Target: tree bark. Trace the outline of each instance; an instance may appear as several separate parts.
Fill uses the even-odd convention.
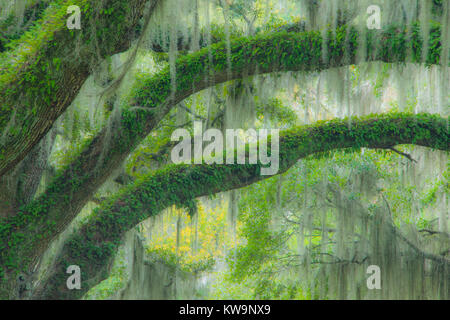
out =
[[[5,52],[0,59],[0,177],[15,166],[41,139],[48,131],[54,122],[73,101],[85,80],[104,58],[128,49],[134,37],[135,29],[143,13],[146,0],[132,0],[128,1],[114,0],[66,1],[60,0],[55,2],[47,9],[37,27],[25,33],[17,43],[14,50]],[[68,17],[66,10],[69,5],[79,5],[82,13],[82,30],[69,30],[66,25]],[[152,0],[153,7],[160,0]]]
[[[37,191],[43,175],[46,170],[50,168],[47,162],[56,136],[55,132],[50,131],[47,137],[40,141],[15,168],[0,178],[0,217],[10,217],[16,214],[21,206],[28,204],[32,201]]]

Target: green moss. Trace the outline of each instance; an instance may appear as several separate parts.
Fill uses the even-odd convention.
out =
[[[71,239],[65,248],[66,261],[62,258],[59,268],[77,261],[79,266],[87,266],[85,271],[88,278],[104,267],[119,243],[121,235],[142,220],[172,204],[184,205],[201,194],[209,194],[229,188],[247,184],[260,179],[260,165],[236,165],[232,166],[171,166],[139,181],[121,194],[111,199],[95,212],[87,226]],[[335,148],[384,147],[400,143],[413,143],[448,151],[448,136],[446,120],[436,116],[397,114],[375,116],[365,119],[354,119],[350,130],[347,120],[337,120],[308,127],[287,131],[282,135],[283,147],[281,151],[281,170],[287,170],[297,158],[313,153],[328,151]],[[237,38],[230,42],[231,56],[231,80],[242,77],[244,69],[250,74],[280,71],[318,71],[355,62],[359,39],[354,29],[344,26],[333,32],[329,32],[326,41],[326,60],[322,54],[322,38],[320,32],[261,34],[251,38]],[[56,235],[65,217],[64,206],[70,206],[70,196],[92,181],[94,173],[84,169],[85,156],[90,157],[90,150],[103,136],[97,136],[65,171],[60,173],[42,196],[28,206],[22,208],[17,216],[0,223],[0,265],[9,272],[27,270],[32,254]],[[131,103],[124,107],[121,119],[121,128],[111,140],[112,146],[105,158],[117,158],[117,154],[128,154],[157,124],[177,101],[169,101],[172,87],[169,66],[156,75],[141,75],[131,95]],[[216,83],[228,80],[227,44],[219,43],[179,58],[176,63],[177,74],[176,91],[178,100],[213,84],[204,80],[212,74],[217,77]],[[407,50],[413,50],[412,60],[419,58],[420,39],[416,27],[410,42],[406,28],[390,27],[383,31],[372,31],[367,34],[367,61],[405,62],[408,58]],[[429,63],[436,63],[440,60],[439,29],[431,29],[435,36],[430,38]],[[104,165],[95,174],[109,174],[108,165]],[[55,286],[64,291],[62,282],[55,281]],[[60,61],[52,60],[53,64],[58,65]]]

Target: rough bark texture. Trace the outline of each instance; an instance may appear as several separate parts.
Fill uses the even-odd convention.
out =
[[[96,210],[87,223],[70,238],[57,259],[55,268],[48,278],[41,282],[34,293],[34,298],[57,299],[68,299],[79,298],[91,287],[107,277],[108,268],[124,233],[142,221],[159,213],[164,209],[172,205],[182,205],[198,197],[243,187],[269,177],[260,175],[261,165],[172,165],[143,178],[112,199],[106,201]],[[394,114],[373,116],[360,119],[354,117],[350,127],[348,120],[334,120],[284,131],[280,137],[280,173],[285,172],[299,159],[317,153],[344,148],[388,148],[398,144],[413,144],[446,151],[450,150],[446,119],[427,115]],[[80,265],[82,272],[82,290],[67,290],[65,269],[71,264]]]
[[[19,211],[20,207],[29,203],[32,201],[37,191],[43,175],[45,171],[50,169],[47,161],[56,135],[56,132],[50,132],[47,138],[43,140],[33,148],[21,162],[12,170],[0,178],[0,217],[10,217],[14,215]]]

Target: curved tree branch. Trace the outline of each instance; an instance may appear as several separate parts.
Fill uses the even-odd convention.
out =
[[[127,188],[119,195],[103,203],[99,209],[95,211],[87,223],[76,232],[67,242],[57,260],[56,266],[50,276],[39,284],[34,296],[36,298],[78,298],[94,285],[106,277],[109,265],[124,233],[145,219],[158,214],[164,209],[173,205],[181,205],[194,198],[243,187],[269,177],[260,175],[261,165],[203,165],[173,165],[149,175]],[[362,118],[352,118],[352,127],[348,127],[348,120],[334,120],[296,128],[282,132],[279,143],[280,155],[280,173],[285,172],[299,159],[316,153],[345,148],[384,148],[400,144],[414,144],[449,151],[449,134],[447,128],[447,120],[436,116],[425,115],[394,114],[373,116]],[[69,291],[65,285],[65,269],[70,264],[80,265],[82,272],[82,289]]]
[[[72,102],[84,82],[92,71],[104,58],[127,49],[134,38],[135,29],[143,13],[146,0],[132,0],[128,1],[114,0],[56,0],[48,7],[40,20],[16,42],[13,50],[3,52],[0,56],[0,177],[16,165],[41,139],[48,131],[54,122]],[[82,13],[82,30],[69,30],[65,24],[69,16],[66,12],[69,5],[78,5]],[[159,0],[152,0],[153,7]]]

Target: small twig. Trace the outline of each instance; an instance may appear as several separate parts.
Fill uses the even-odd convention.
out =
[[[157,128],[159,129],[164,127],[171,128],[175,129],[182,128],[191,124],[192,122],[193,121],[188,121],[184,123],[179,125],[163,124],[162,124]]]
[[[104,197],[94,197],[90,199],[92,200],[90,201],[94,202],[94,203],[99,205],[100,204],[108,198]]]
[[[224,114],[225,114],[225,110],[223,109],[221,109],[218,113],[216,117],[212,120],[211,125],[211,127],[214,127],[215,123],[220,119],[223,118]]]
[[[395,236],[402,240],[410,247],[417,252],[421,254],[424,258],[446,264],[450,263],[450,260],[442,256],[437,255],[423,251],[401,233],[395,226],[392,219],[392,214],[391,209],[389,203],[385,197],[383,193],[381,193],[383,199],[385,203],[388,210],[389,214],[390,221],[389,221],[388,225]]]
[[[405,157],[411,161],[416,163],[418,162],[414,159],[408,154],[398,150],[393,147],[389,147],[388,149],[394,151],[394,152],[399,154]]]
[[[139,106],[132,106],[129,110],[129,111],[140,110],[146,111],[148,112],[152,110],[153,109],[145,107]]]
[[[191,110],[182,102],[180,103],[179,103],[177,107],[182,109],[194,116],[194,118],[199,119],[204,121],[208,120],[206,118],[202,116],[197,114]]]
[[[421,232],[426,232],[431,235],[438,234],[443,234],[449,236],[450,236],[449,234],[443,231],[439,231],[428,229],[422,229],[418,231]]]

